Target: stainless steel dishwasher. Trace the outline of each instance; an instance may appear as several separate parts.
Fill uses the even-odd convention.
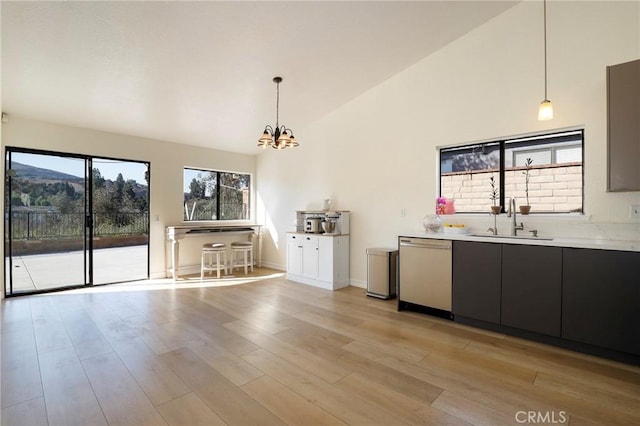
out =
[[[452,297],[452,243],[448,240],[439,240],[423,238],[401,237],[399,239],[399,280],[398,293],[399,309],[406,307],[406,303],[442,310],[450,313]]]

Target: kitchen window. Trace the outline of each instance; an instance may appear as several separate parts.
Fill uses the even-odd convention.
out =
[[[192,168],[184,168],[183,182],[184,188],[184,204],[183,217],[184,221],[248,220],[250,216],[250,188],[251,178],[249,174],[196,169]]]
[[[490,198],[492,177],[499,194],[495,205],[506,206],[510,197],[516,198],[518,206],[527,204],[527,197],[533,213],[583,213],[583,143],[584,131],[580,129],[485,142],[440,149],[440,196],[455,200],[456,211],[460,213],[488,213],[493,202]],[[530,159],[528,189],[526,183],[527,159]]]

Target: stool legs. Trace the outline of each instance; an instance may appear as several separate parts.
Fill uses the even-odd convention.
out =
[[[241,266],[243,266],[245,275],[247,275],[249,268],[253,273],[253,251],[252,247],[243,247],[241,248],[237,247],[232,249],[231,270],[232,272],[236,269]],[[242,255],[241,259],[238,255]]]
[[[221,270],[224,270],[224,274],[227,275],[228,273],[228,268],[227,263],[228,263],[226,250],[222,250],[208,251],[203,250],[201,258],[201,281],[204,277],[205,270],[213,270],[213,257],[215,254],[215,269],[217,274],[217,278],[220,279],[221,275]]]

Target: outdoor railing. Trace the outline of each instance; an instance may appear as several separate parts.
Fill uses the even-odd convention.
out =
[[[220,220],[242,220],[248,218],[247,211],[247,206],[236,202],[232,203],[221,203],[222,217]],[[209,206],[202,206],[204,207],[197,206],[193,214],[191,219],[185,216],[184,220],[202,221],[219,220],[216,217],[216,211],[215,207]]]
[[[84,235],[85,227],[85,215],[81,213],[70,213],[66,214],[51,212],[11,212],[11,232],[13,240],[35,240],[80,237]],[[144,235],[148,233],[148,212],[140,213],[122,213],[108,214],[96,213],[92,215],[94,227],[94,236]]]

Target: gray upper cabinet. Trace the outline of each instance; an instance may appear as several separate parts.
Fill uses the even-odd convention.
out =
[[[640,191],[640,60],[633,61],[607,67],[607,86],[608,162],[607,191]]]

